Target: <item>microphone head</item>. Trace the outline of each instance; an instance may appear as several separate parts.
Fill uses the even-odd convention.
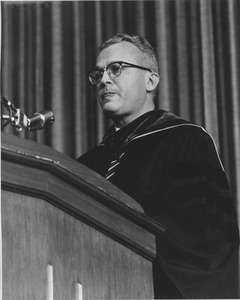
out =
[[[55,119],[53,112],[49,110],[43,110],[43,111],[35,113],[29,118],[28,127],[29,131],[37,130],[53,124]]]

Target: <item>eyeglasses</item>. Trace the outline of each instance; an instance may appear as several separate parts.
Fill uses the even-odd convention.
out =
[[[122,61],[116,61],[118,62],[113,62],[109,64],[106,68],[102,69],[100,69],[100,68],[93,71],[89,74],[89,79],[92,84],[98,84],[101,80],[105,71],[106,71],[109,77],[112,78],[116,78],[120,76],[122,69],[129,67],[136,68],[149,71],[152,73],[152,70],[148,68],[143,67],[138,65],[133,64]]]

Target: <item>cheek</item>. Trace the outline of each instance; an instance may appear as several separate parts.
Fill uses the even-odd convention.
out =
[[[101,88],[100,89],[100,84],[98,84],[96,88],[96,92],[98,99],[101,97],[99,96]]]
[[[102,101],[101,96],[102,92],[101,89],[102,89],[99,84],[96,89],[96,93],[94,95],[93,93],[93,98],[97,97],[96,98],[97,100],[100,105],[102,106]]]
[[[141,99],[145,98],[146,91],[144,82],[141,77],[136,79],[132,80],[129,81],[129,94],[132,98],[132,99],[136,101],[138,98],[138,101],[141,101]]]
[[[137,75],[128,76],[124,82],[121,82],[119,86],[124,93],[128,93],[130,95],[141,94],[145,89],[145,84],[143,79],[141,75],[139,77],[139,74],[135,74]]]

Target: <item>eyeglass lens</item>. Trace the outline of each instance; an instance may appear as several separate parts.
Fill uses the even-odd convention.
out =
[[[120,75],[121,71],[121,65],[118,63],[112,63],[114,64],[110,64],[107,68],[107,70],[106,70],[108,75],[111,77],[116,77]]]
[[[112,78],[117,77],[120,75],[121,71],[121,65],[118,63],[112,63],[114,64],[110,64],[106,69],[106,73],[107,71],[108,76]],[[105,71],[100,70],[96,70],[92,72],[91,72],[89,77],[91,82],[94,84],[95,84],[99,83],[103,76],[104,72]]]

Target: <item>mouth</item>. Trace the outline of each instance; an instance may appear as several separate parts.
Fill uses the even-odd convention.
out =
[[[103,94],[101,98],[104,100],[108,98],[113,96],[114,95],[116,94],[113,92],[106,92],[104,93]]]

